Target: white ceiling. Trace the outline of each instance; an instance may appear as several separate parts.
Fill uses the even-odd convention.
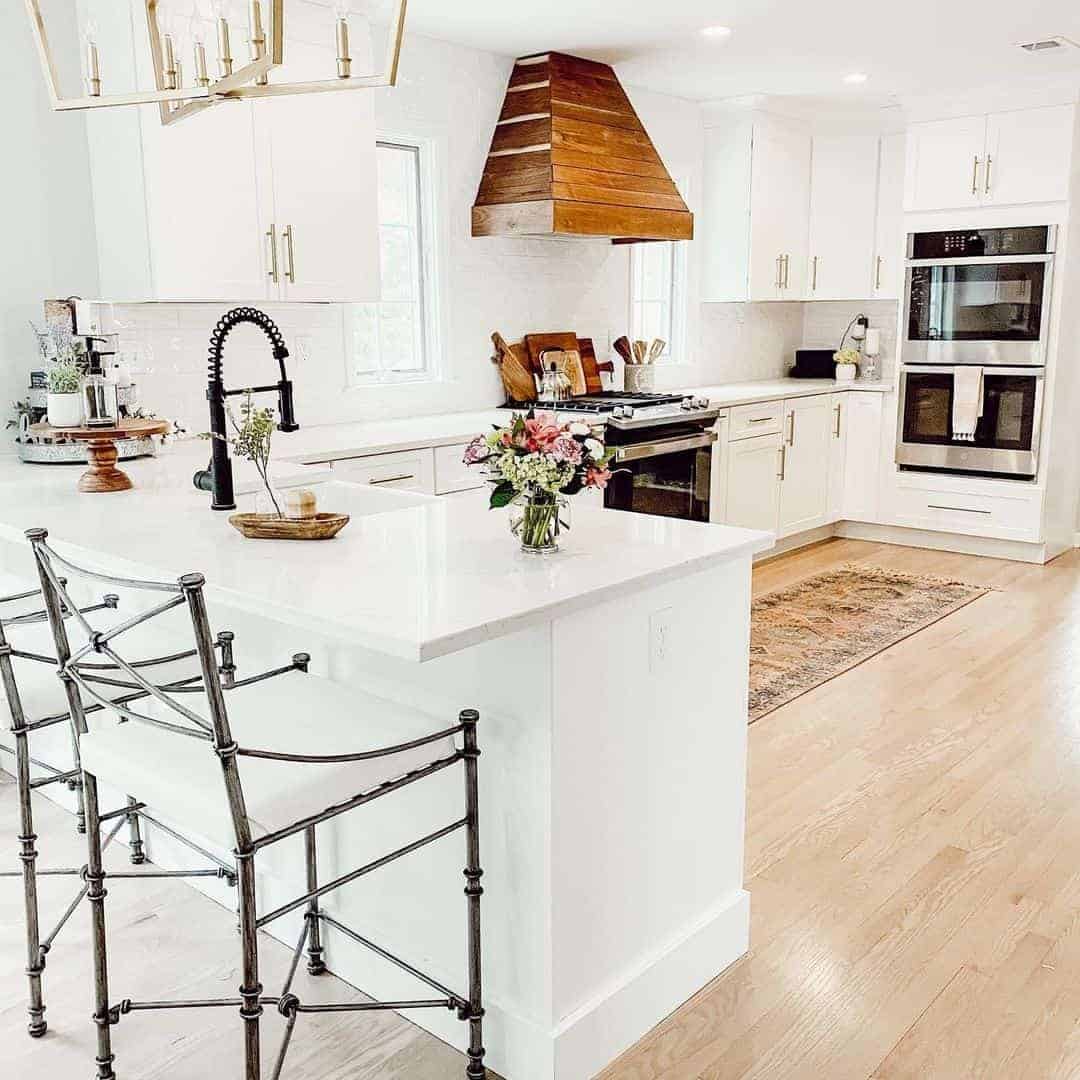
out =
[[[409,24],[412,31],[513,57],[553,48],[613,63],[626,84],[700,100],[759,94],[828,96],[864,105],[882,104],[906,96],[1048,76],[1080,75],[1080,48],[1029,56],[1013,43],[1062,34],[1080,43],[1080,2],[1076,0],[801,0],[477,0],[409,0]],[[728,39],[706,39],[699,29],[721,23],[735,31]],[[842,75],[859,70],[871,76],[861,87],[843,84]]]

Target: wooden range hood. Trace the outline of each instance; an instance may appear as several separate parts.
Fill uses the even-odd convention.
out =
[[[687,240],[693,238],[693,219],[610,65],[553,52],[520,58],[515,62],[472,214],[472,236],[558,236],[607,237],[618,243],[648,240]]]

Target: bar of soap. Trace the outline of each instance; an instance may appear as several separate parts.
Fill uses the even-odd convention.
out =
[[[317,498],[315,492],[309,489],[288,489],[285,493],[286,517],[301,520],[315,517],[317,513]]]

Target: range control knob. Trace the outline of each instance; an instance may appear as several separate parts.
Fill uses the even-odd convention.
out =
[[[628,405],[624,406],[623,413],[623,418],[628,419],[632,419],[635,414],[635,410],[633,406]]]
[[[694,399],[689,396],[683,398],[680,404],[680,408],[684,410],[691,410],[694,406]]]
[[[710,405],[709,399],[700,397],[694,399],[693,406],[699,409],[707,409]]]

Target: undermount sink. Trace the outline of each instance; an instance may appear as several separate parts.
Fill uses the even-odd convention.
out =
[[[319,510],[347,514],[354,518],[403,510],[435,501],[437,497],[418,492],[373,486],[369,484],[344,481],[326,480],[303,485],[297,481],[284,485],[289,487],[304,486],[315,492],[317,496]],[[256,494],[237,494],[238,509],[245,511],[255,510]]]

